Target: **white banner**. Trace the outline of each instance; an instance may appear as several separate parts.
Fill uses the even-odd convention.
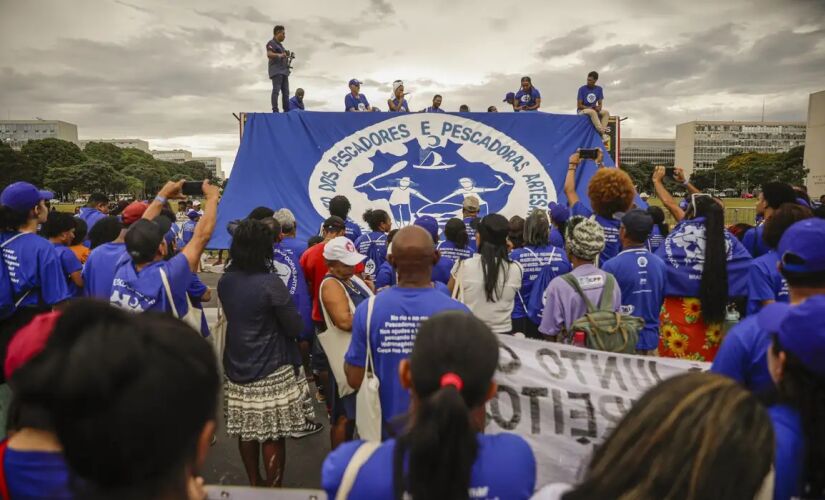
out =
[[[501,335],[499,370],[496,374],[498,394],[487,406],[487,433],[512,432],[523,436],[531,446],[537,461],[537,487],[553,482],[575,483],[582,466],[586,464],[595,446],[603,442],[627,410],[645,391],[663,380],[687,371],[706,371],[710,364],[658,357],[615,354],[560,344]]]

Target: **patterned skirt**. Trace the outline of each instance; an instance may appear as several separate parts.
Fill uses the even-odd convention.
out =
[[[665,357],[683,358],[698,361],[712,362],[721,344],[723,333],[723,324],[706,324],[703,318],[700,299],[691,297],[666,297],[660,313],[660,332],[659,355]]]
[[[246,441],[260,441],[275,440],[288,437],[302,429],[308,420],[314,420],[315,414],[308,384],[301,370],[288,364],[279,368],[272,374],[260,380],[243,384],[237,384],[224,377],[224,407],[227,433],[231,436],[237,436]]]

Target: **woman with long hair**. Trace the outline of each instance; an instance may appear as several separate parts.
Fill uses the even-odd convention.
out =
[[[478,252],[472,258],[457,262],[452,269],[448,286],[452,294],[488,325],[494,333],[512,334],[511,316],[517,293],[521,287],[523,274],[520,264],[511,260],[508,254],[507,239],[509,228],[508,220],[500,214],[491,214],[480,219],[476,235]]]
[[[340,494],[345,498],[468,499],[472,488],[485,489],[485,498],[520,499],[529,498],[535,486],[536,466],[532,451],[524,439],[510,433],[484,434],[486,402],[496,395],[497,387],[493,379],[498,363],[499,346],[496,337],[481,320],[465,312],[450,311],[437,314],[422,323],[418,331],[410,358],[401,361],[399,371],[401,385],[411,392],[410,417],[400,437],[377,444],[354,442],[343,445],[329,455],[322,466],[322,485],[331,499]],[[350,462],[362,446],[371,453],[355,472],[356,476],[350,491],[339,491]]]
[[[367,257],[363,264],[365,264],[364,275],[374,280],[382,264],[386,261],[387,247],[388,243],[387,238],[387,234],[392,228],[392,220],[389,214],[385,210],[379,209],[367,209],[363,215],[363,219],[369,226],[370,232],[364,233],[354,241],[355,246],[358,252]]]
[[[234,228],[226,271],[218,284],[218,294],[227,319],[227,328],[223,360],[224,372],[224,406],[227,434],[238,438],[239,451],[251,486],[281,486],[286,458],[285,437],[321,431],[322,425],[311,423],[315,416],[307,382],[301,369],[301,358],[297,344],[297,338],[304,326],[284,283],[277,273],[272,272],[274,236],[272,229],[263,220],[245,219]],[[266,476],[261,477],[259,463],[262,454]]]
[[[210,346],[185,323],[166,314],[153,313],[131,314],[99,301],[77,299],[65,308],[43,350],[15,373],[12,378],[19,403],[29,410],[46,409],[47,427],[54,431],[70,469],[75,498],[159,499],[204,498],[203,481],[196,473],[202,468],[214,434],[219,388],[219,376],[214,353]]]
[[[646,212],[650,215],[653,220],[654,224],[653,228],[647,241],[647,246],[649,251],[654,252],[656,251],[670,231],[669,225],[665,221],[665,214],[661,207],[652,205],[647,208]]]
[[[534,282],[545,268],[551,268],[551,275],[547,281],[571,271],[571,267],[564,249],[553,246],[550,242],[550,225],[546,212],[540,209],[534,209],[528,216],[524,223],[522,237],[524,245],[511,251],[510,259],[520,264],[523,270],[522,284],[515,301],[512,316],[512,327],[514,332],[521,332],[531,338],[542,338],[537,326],[528,316],[528,307]]]
[[[724,210],[721,202],[706,194],[698,193],[692,195],[685,217],[670,233],[655,253],[665,262],[667,271],[665,298],[660,317],[660,356],[686,358],[701,361],[713,361],[725,331],[728,304],[732,298],[747,295],[747,279],[751,258],[744,246],[724,228]]]
[[[792,498],[825,498],[825,389],[825,366],[822,361],[825,357],[825,318],[822,313],[825,308],[825,296],[819,295],[808,299],[796,306],[778,303],[767,306],[759,315],[760,326],[773,335],[772,345],[768,350],[768,365],[771,376],[776,385],[775,404],[768,409],[776,435],[776,485],[774,498],[780,500]],[[825,282],[825,271],[820,263],[819,270],[809,269],[806,273],[811,281]],[[787,268],[801,263],[784,262],[783,266]]]
[[[450,259],[455,262],[472,257],[473,251],[470,245],[469,237],[466,226],[462,220],[457,218],[451,218],[446,223],[444,229],[445,240],[438,243],[436,248],[442,256]]]
[[[670,378],[650,389],[630,409],[603,444],[596,449],[578,486],[551,484],[540,491],[534,498],[544,500],[642,499],[701,500],[710,498],[722,500],[747,500],[769,498],[772,489],[773,435],[768,415],[755,396],[727,377],[704,373],[687,373]]]

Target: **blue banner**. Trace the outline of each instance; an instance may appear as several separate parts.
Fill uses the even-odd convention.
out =
[[[231,220],[243,218],[256,206],[292,209],[298,222],[298,238],[305,239],[316,233],[327,214],[328,200],[337,195],[345,195],[352,204],[350,218],[362,225],[361,214],[369,208],[382,208],[391,214],[397,228],[424,214],[436,217],[442,224],[451,217],[460,216],[464,197],[474,195],[481,201],[481,215],[498,212],[508,217],[516,215],[526,216],[532,208],[545,208],[550,201],[567,202],[563,190],[569,156],[579,148],[605,148],[588,117],[539,113],[350,113],[294,112],[277,114],[265,113],[249,114],[229,183],[219,206],[217,229],[208,248],[228,248],[230,239],[225,227]],[[595,162],[584,161],[576,174],[578,194],[587,205],[586,186],[596,169]],[[605,165],[613,166],[612,159],[605,153]]]

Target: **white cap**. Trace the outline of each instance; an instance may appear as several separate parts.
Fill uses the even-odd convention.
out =
[[[200,206],[201,204],[202,203],[198,200],[194,200],[193,202],[193,206]]]
[[[358,253],[353,243],[346,236],[339,236],[329,241],[325,246],[323,251],[323,255],[326,260],[333,261],[339,261],[348,266],[354,266],[362,262],[367,257]]]

